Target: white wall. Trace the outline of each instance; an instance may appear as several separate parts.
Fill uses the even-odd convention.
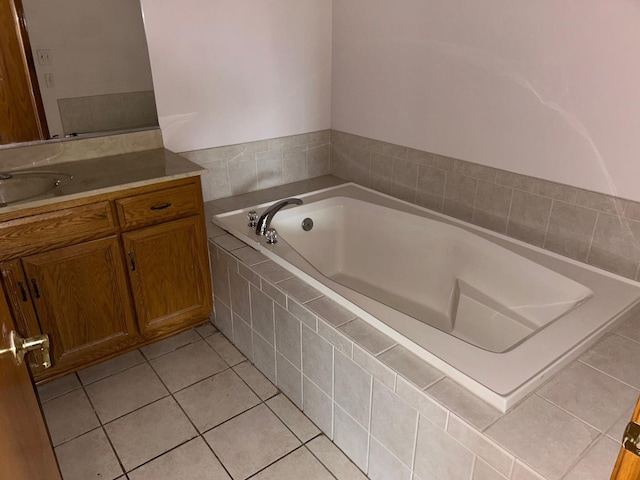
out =
[[[51,135],[62,134],[62,126],[56,99],[95,95],[152,90],[153,87],[139,0],[22,0],[33,54],[40,49],[51,51],[52,59],[51,65],[39,65],[36,60],[36,68],[48,124]],[[47,88],[44,81],[44,73],[53,73],[55,86]]]
[[[330,127],[331,51],[331,0],[181,0],[142,0],[144,17],[157,102],[159,121],[167,148],[177,151],[187,151],[325,129]]]
[[[629,0],[397,0],[333,0],[332,128],[624,197],[640,200],[640,2]]]

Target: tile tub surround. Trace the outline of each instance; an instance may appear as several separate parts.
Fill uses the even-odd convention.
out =
[[[236,195],[329,174],[330,168],[330,130],[313,132],[207,149],[183,152],[182,155],[206,168],[210,172],[203,177],[203,192],[205,201]]]
[[[640,280],[640,203],[553,182],[388,143],[343,132],[331,130],[331,174],[410,202],[512,237],[631,279]]]
[[[220,330],[371,478],[417,478],[484,478],[507,479],[557,479],[595,468],[610,472],[616,459],[610,442],[617,443],[640,390],[640,380],[629,374],[629,364],[640,354],[639,319],[629,320],[507,413],[501,414],[361,320],[352,315],[274,263],[221,230],[211,231],[210,248],[216,304],[216,324]],[[236,208],[231,198],[227,200],[228,209]]]

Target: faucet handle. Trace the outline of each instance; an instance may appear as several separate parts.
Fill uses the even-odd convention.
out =
[[[279,241],[277,240],[278,234],[275,228],[268,228],[265,234],[266,238],[266,242],[269,244],[275,244]]]
[[[258,220],[258,215],[256,211],[254,210],[250,210],[247,215],[248,221],[248,226],[252,228],[256,228]]]

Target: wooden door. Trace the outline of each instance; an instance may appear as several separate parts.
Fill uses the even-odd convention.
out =
[[[44,422],[33,385],[25,363],[18,367],[10,352],[0,354],[0,478],[19,480],[60,480],[61,476]],[[9,337],[11,330],[15,329],[4,295],[0,294],[0,351],[9,347]]]
[[[30,292],[42,331],[50,335],[53,368],[61,371],[85,364],[108,355],[135,343],[138,337],[129,294],[121,251],[117,237],[113,236],[22,258]]]
[[[638,455],[640,447],[640,398],[639,398],[634,411],[630,422],[625,433],[625,437],[612,473],[611,480],[636,480],[640,479],[640,456]]]
[[[123,242],[129,263],[129,271],[135,305],[139,326],[143,335],[150,336],[169,332],[177,328],[206,318],[212,310],[212,294],[207,255],[206,236],[201,216],[195,216],[123,234]]]
[[[49,135],[36,75],[25,25],[23,10],[20,0],[0,0],[0,144],[5,144],[46,139]]]

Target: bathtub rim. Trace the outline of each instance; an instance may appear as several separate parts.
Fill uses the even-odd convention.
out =
[[[479,235],[502,246],[508,245],[516,247],[515,251],[522,250],[533,253],[534,258],[540,256],[584,270],[593,274],[626,284],[636,290],[633,302],[621,308],[614,316],[569,348],[559,357],[554,358],[512,391],[505,393],[498,393],[466,373],[462,372],[404,334],[399,332],[374,316],[355,303],[345,298],[330,287],[288,261],[276,252],[282,245],[268,246],[263,237],[255,237],[249,228],[239,229],[224,223],[224,218],[271,206],[276,200],[226,212],[213,216],[213,223],[241,240],[247,245],[262,253],[268,258],[291,272],[386,335],[430,365],[442,371],[445,375],[500,411],[506,412],[525,398],[552,375],[569,364],[607,333],[640,309],[640,283],[617,275],[507,236],[376,191],[353,183],[345,183],[340,185],[311,191],[293,196],[302,198],[319,196],[333,197],[342,189],[354,189],[385,200],[393,205],[403,205],[402,211],[427,213],[423,216],[431,217]],[[323,276],[317,273],[330,283],[336,283]],[[459,342],[463,341],[443,333]],[[311,264],[305,261],[309,266],[315,270]]]

